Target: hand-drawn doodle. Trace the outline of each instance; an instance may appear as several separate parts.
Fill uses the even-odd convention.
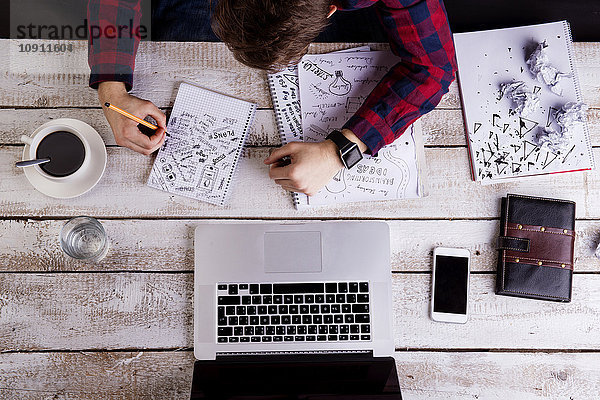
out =
[[[326,190],[331,193],[340,193],[346,191],[347,187],[345,179],[345,175],[346,169],[344,168],[339,171],[325,187]]]
[[[496,121],[500,119],[500,115],[494,113],[492,117],[492,125],[495,126],[499,126],[496,123]]]
[[[320,83],[318,84],[311,83],[309,87],[309,90],[313,93],[315,97],[321,100],[326,99],[330,97],[330,93],[326,91],[320,87]]]
[[[210,165],[206,165],[203,169],[200,179],[197,185],[198,189],[206,191],[211,191],[214,185],[218,171],[216,167]]]
[[[408,165],[406,161],[402,158],[398,157],[392,152],[385,152],[382,156],[397,167],[400,174],[400,179],[397,186],[395,193],[397,198],[406,198],[406,190],[408,186],[410,179],[410,170]]]
[[[548,109],[547,114],[547,118],[546,127],[550,127],[552,124],[552,123],[556,122],[557,117],[560,110],[554,107],[550,106]]]
[[[556,154],[551,153],[547,153],[544,161],[542,164],[542,169],[544,169],[548,167],[553,161],[557,159],[558,155]],[[551,156],[550,160],[547,159]]]
[[[297,74],[283,74],[283,77],[291,83],[295,85],[295,86],[299,86],[298,78]]]
[[[534,121],[521,117],[519,117],[519,128],[518,132],[519,134],[519,138],[523,138],[523,137],[534,129],[538,124],[536,121]]]
[[[482,125],[481,123],[475,122],[474,125],[474,129],[473,133],[475,133],[479,130]]]
[[[567,159],[568,156],[572,153],[576,146],[574,144],[568,152],[567,152],[563,158],[562,163],[565,163]]]
[[[349,93],[352,87],[351,83],[344,78],[342,70],[335,70],[335,79],[329,86],[329,91],[333,94],[340,96],[344,96]]]
[[[318,126],[314,124],[310,124],[309,129],[318,134],[324,138],[329,134],[327,131]]]
[[[352,114],[356,113],[362,104],[364,100],[364,97],[350,96],[346,98],[346,103],[345,107],[346,113]]]
[[[333,77],[333,74],[330,73],[321,68],[316,64],[312,62],[307,60],[303,60],[302,62],[302,66],[305,71],[309,71],[310,72],[315,76],[325,81],[328,79]]]

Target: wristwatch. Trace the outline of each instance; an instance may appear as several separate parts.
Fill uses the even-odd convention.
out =
[[[325,138],[332,141],[339,148],[340,157],[346,169],[350,169],[360,161],[362,160],[363,156],[357,144],[353,142],[348,139],[338,130],[334,130]]]

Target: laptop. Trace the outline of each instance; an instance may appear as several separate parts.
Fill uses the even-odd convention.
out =
[[[196,358],[192,388],[192,398],[246,399],[311,398],[401,399],[393,353],[389,227],[385,222],[355,221],[308,223],[204,223],[195,229],[194,323],[194,354]]]

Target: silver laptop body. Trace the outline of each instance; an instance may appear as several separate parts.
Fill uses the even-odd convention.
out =
[[[372,352],[373,356],[392,356],[394,351],[392,328],[390,251],[389,228],[386,222],[332,222],[271,224],[265,223],[203,223],[195,229],[194,322],[194,356],[200,360],[209,360],[221,355],[260,354],[298,352]],[[347,340],[350,336],[339,333],[354,326],[338,319],[354,317],[336,315],[335,335],[315,335],[324,341],[315,341],[312,335],[286,335],[294,325],[287,314],[288,309],[303,319],[311,311],[325,310],[319,321],[332,319],[327,313],[336,308],[324,300],[348,299],[351,304],[338,305],[337,310],[361,310],[356,319],[368,320],[369,327],[361,326],[360,340]],[[261,334],[247,339],[240,332],[258,332],[258,326],[250,328],[249,321],[272,321],[273,315],[267,314],[258,315],[257,310],[281,310],[280,306],[287,306],[277,320],[286,331],[282,336]],[[329,289],[338,287],[343,293],[331,293],[295,295],[257,293],[257,288],[285,293],[299,283],[309,283],[303,286],[320,288],[321,282]],[[293,305],[295,299],[310,301],[308,305]],[[231,312],[240,311],[242,315],[224,314],[224,310]],[[249,302],[267,300],[271,303],[263,304]],[[357,291],[366,288],[368,282],[368,292]],[[330,324],[330,334],[335,330]],[[250,296],[252,287],[256,293]]]

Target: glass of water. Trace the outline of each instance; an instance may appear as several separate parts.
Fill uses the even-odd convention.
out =
[[[107,254],[109,245],[108,237],[101,223],[93,217],[81,216],[70,219],[63,227],[60,233],[60,245],[63,251],[72,258],[92,262],[98,262]]]

